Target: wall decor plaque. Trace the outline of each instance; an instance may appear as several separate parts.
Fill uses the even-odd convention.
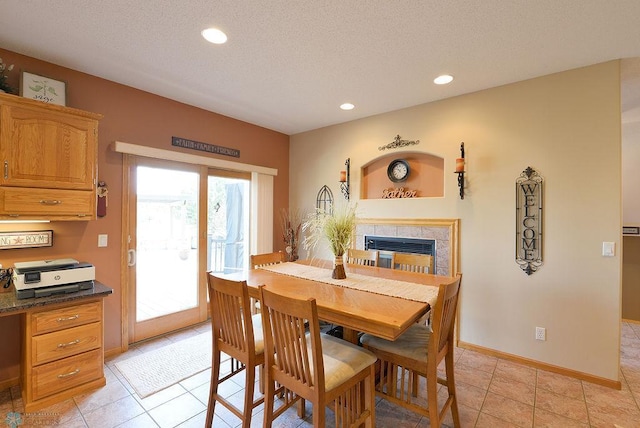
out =
[[[21,75],[20,90],[20,95],[24,97],[41,101],[47,103],[65,106],[66,104],[66,82],[57,80],[25,71],[22,71]]]
[[[172,136],[172,146],[181,147],[201,151],[234,157],[239,158],[240,156],[240,151],[236,149],[220,146],[205,143],[186,139],[178,137]]]
[[[53,244],[53,230],[43,230],[41,231],[28,231],[20,232],[16,231],[4,232],[0,232],[0,249],[13,249],[22,248],[45,247],[51,247]]]
[[[516,262],[527,275],[532,275],[542,264],[542,246],[543,230],[542,226],[543,206],[543,178],[533,169],[528,166],[516,180]]]

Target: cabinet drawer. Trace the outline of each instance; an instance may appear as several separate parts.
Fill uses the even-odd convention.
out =
[[[98,348],[102,348],[102,332],[101,323],[93,323],[81,326],[32,337],[32,364],[37,365],[67,357]]]
[[[46,311],[39,312],[31,314],[31,334],[34,335],[68,328],[100,321],[102,320],[102,307],[101,302],[93,302],[84,304]]]
[[[23,215],[27,216],[40,215],[63,215],[85,217],[91,217],[95,215],[95,192],[91,191],[75,190],[46,189],[9,187],[4,187],[0,189],[0,214],[19,216]]]
[[[33,368],[31,380],[34,401],[99,378],[103,376],[103,365],[102,350],[98,349],[75,356],[43,365]]]

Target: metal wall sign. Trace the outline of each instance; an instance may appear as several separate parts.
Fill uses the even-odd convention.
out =
[[[191,140],[186,139],[173,136],[172,139],[172,146],[180,147],[212,153],[224,155],[234,157],[240,157],[240,151],[236,149],[220,146],[209,144]]]
[[[542,264],[542,247],[543,239],[542,227],[543,205],[543,178],[534,170],[528,166],[516,180],[516,262],[527,275],[530,275],[538,269]]]

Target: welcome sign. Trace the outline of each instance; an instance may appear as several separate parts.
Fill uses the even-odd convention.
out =
[[[542,264],[542,242],[543,234],[542,229],[543,199],[543,179],[537,172],[528,166],[516,180],[516,262],[528,276],[536,271]]]

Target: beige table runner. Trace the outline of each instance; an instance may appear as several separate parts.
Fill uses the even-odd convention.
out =
[[[400,281],[352,273],[348,273],[346,279],[335,279],[331,278],[331,270],[303,264],[287,262],[278,264],[261,267],[263,269],[277,273],[339,286],[364,291],[426,303],[433,307],[437,298],[438,287]]]

